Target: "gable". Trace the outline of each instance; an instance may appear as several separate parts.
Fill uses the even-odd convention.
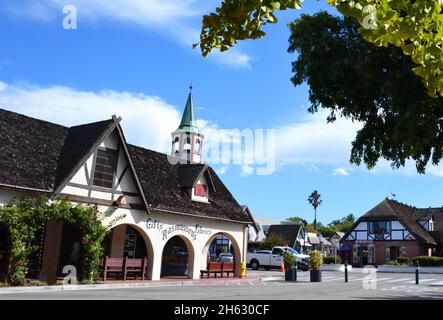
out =
[[[61,196],[79,197],[82,201],[89,200],[99,200],[106,201],[110,203],[116,201],[122,204],[135,205],[141,205],[142,201],[134,180],[128,159],[122,146],[122,142],[119,137],[118,130],[115,128],[112,132],[99,143],[98,147],[91,151],[86,160],[80,164],[79,169],[74,173],[72,177],[60,191]],[[112,187],[105,187],[97,183],[102,166],[98,161],[100,154],[107,154],[115,155],[113,162]]]

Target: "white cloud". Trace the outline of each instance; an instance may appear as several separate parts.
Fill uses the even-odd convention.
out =
[[[357,131],[362,125],[343,118],[338,119],[332,123],[326,123],[328,112],[323,110],[311,115],[304,117],[298,122],[277,128],[277,137],[276,141],[277,155],[276,160],[288,164],[313,164],[317,165],[326,164],[332,164],[339,165],[348,164],[351,150],[351,143],[355,137]]]
[[[229,167],[227,166],[224,166],[220,167],[215,170],[218,175],[223,175],[228,171]]]
[[[185,46],[194,54],[201,54],[198,49],[192,50],[192,44],[198,42],[199,38],[202,16],[212,11],[214,5],[207,1],[195,0],[76,0],[64,1],[66,0],[22,0],[15,3],[3,4],[4,9],[16,16],[24,16],[46,22],[60,20],[61,27],[63,15],[63,7],[68,4],[76,7],[79,29],[85,21],[93,22],[108,21],[138,26],[151,31],[163,34],[167,37],[175,39],[180,44]],[[215,52],[209,56],[209,60],[234,68],[242,68],[251,69],[250,56],[240,51],[238,47],[222,54]]]
[[[348,176],[349,174],[349,169],[341,167],[342,168],[336,168],[334,169],[332,174],[336,176]]]
[[[98,92],[82,91],[63,86],[41,87],[26,84],[10,85],[0,81],[0,107],[33,117],[68,126],[76,125],[108,119],[114,114],[122,117],[122,125],[128,142],[163,152],[170,152],[170,133],[176,129],[180,120],[180,112],[173,106],[156,96],[148,96],[142,93],[120,92],[105,90]]]

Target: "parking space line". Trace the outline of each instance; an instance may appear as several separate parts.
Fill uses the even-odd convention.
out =
[[[327,282],[336,281],[342,279],[344,282],[344,279],[336,277],[332,278],[331,278],[324,280],[322,279],[321,283],[322,282]]]
[[[436,280],[437,279],[421,279],[420,278],[419,283],[428,282]],[[415,280],[411,280],[413,281],[409,281],[406,283],[414,284],[415,282]]]
[[[388,283],[394,283],[399,282],[406,281],[411,279],[411,277],[407,277],[409,278],[403,278],[397,279],[386,281]]]

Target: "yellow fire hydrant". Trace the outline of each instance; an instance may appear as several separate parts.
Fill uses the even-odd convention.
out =
[[[245,278],[246,274],[246,263],[244,262],[242,262],[240,266],[240,278]]]

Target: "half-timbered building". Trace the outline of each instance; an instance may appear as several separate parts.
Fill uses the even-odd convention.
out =
[[[351,229],[346,233],[342,239],[342,243],[350,249],[350,254],[349,258],[354,265],[379,265],[390,261],[394,261],[399,257],[407,257],[412,258],[421,255],[436,255],[441,254],[441,247],[440,236],[443,231],[443,209],[439,208],[419,209],[399,202],[394,200],[386,199],[374,208],[359,218]]]
[[[0,109],[0,204],[5,204],[17,198],[45,196],[49,199],[68,199],[73,202],[96,205],[103,216],[105,225],[119,218],[103,244],[105,255],[111,257],[147,258],[148,279],[157,280],[164,276],[182,276],[195,279],[199,277],[201,268],[205,270],[209,255],[208,251],[213,242],[218,240],[228,243],[227,248],[234,255],[236,274],[239,275],[241,262],[245,261],[245,255],[248,239],[248,226],[253,220],[249,210],[238,203],[211,167],[202,161],[203,136],[196,125],[192,96],[190,92],[180,125],[172,134],[171,154],[167,155],[127,143],[121,125],[121,119],[114,116],[108,120],[71,127],[62,126]],[[74,225],[53,221],[46,226],[46,232],[38,239],[41,250],[39,258],[32,262],[34,276],[51,283],[63,275],[63,266],[73,265],[81,269],[82,250],[81,245],[81,231]],[[0,274],[7,274],[9,254],[7,226],[0,225]]]

